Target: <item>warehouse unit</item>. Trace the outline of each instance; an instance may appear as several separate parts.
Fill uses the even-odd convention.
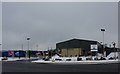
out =
[[[91,51],[90,47],[92,46],[90,45],[97,45],[98,47],[98,52],[101,53],[102,53],[102,46],[99,42],[91,40],[76,39],[71,39],[71,40],[64,41],[62,42],[56,43],[56,49],[58,50],[59,48],[61,55],[61,56],[66,57],[72,56],[76,56],[89,55],[89,54]],[[92,53],[94,53],[93,51]]]

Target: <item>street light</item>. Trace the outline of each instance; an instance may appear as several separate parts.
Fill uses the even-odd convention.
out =
[[[104,35],[105,29],[101,29],[101,30],[103,33],[103,54],[104,52],[104,47],[105,49],[104,42]],[[104,56],[106,56],[105,53]]]
[[[116,43],[114,42],[112,42],[112,43],[114,47],[114,58],[116,61],[116,54],[115,47]]]
[[[27,38],[28,44],[28,55],[30,61],[30,54],[29,45],[30,37]]]

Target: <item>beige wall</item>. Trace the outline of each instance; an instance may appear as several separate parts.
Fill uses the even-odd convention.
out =
[[[76,56],[82,55],[82,49],[80,48],[71,48],[67,49],[61,49],[61,56],[66,57],[70,57],[72,55],[73,56],[78,55]]]

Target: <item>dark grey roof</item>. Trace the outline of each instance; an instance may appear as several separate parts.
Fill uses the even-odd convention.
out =
[[[80,41],[93,42],[99,42],[97,41],[91,40],[79,39],[73,38],[75,39],[71,39],[64,41],[56,43],[57,44],[67,42],[76,41]]]

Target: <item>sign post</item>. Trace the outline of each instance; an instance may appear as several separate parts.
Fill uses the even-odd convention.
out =
[[[96,56],[97,56],[98,48],[99,47],[95,44],[92,44],[91,47],[91,52],[96,52]]]

